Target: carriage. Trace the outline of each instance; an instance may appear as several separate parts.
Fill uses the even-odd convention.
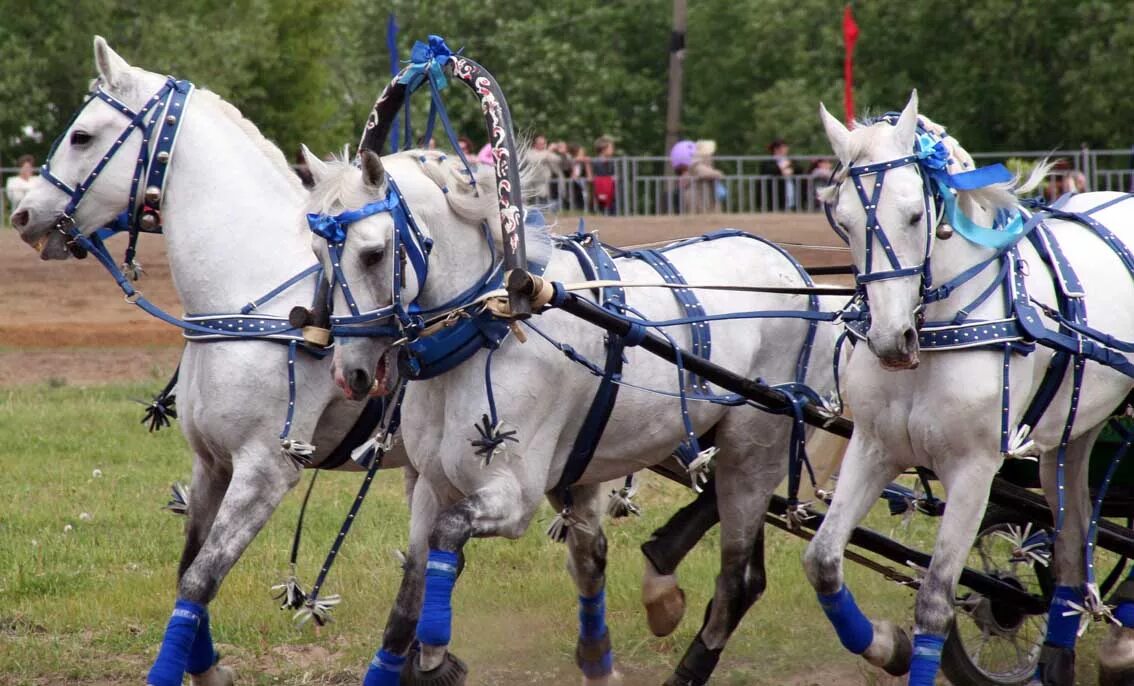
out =
[[[577,255],[586,280],[571,285],[540,275],[548,263],[530,259],[524,225],[535,216],[523,210],[522,185],[510,114],[492,75],[467,57],[451,54],[443,40],[417,47],[411,64],[385,87],[368,122],[360,145],[362,190],[385,193],[337,214],[330,208],[350,205],[337,196],[317,207],[306,218],[321,241],[322,265],[301,271],[240,314],[179,318],[155,310],[132,286],[129,269],[121,269],[107,253],[101,238],[127,230],[133,238],[126,266],[130,265],[138,231],[160,227],[165,171],[192,86],[168,79],[157,96],[136,112],[100,87],[95,95],[130,119],[130,126],[81,184],[60,179],[61,171],[43,175],[70,198],[65,211],[34,239],[42,255],[93,254],[113,273],[130,300],[202,340],[276,337],[288,346],[285,429],[278,435],[283,455],[301,466],[310,461],[316,449],[302,437],[297,409],[298,350],[325,354],[330,340],[396,339],[355,366],[347,355],[364,347],[351,345],[343,363],[336,354],[336,379],[342,389],[357,399],[376,389],[393,402],[377,414],[382,434],[357,446],[351,458],[368,469],[366,485],[380,466],[396,429],[406,383],[399,375],[411,378],[439,377],[487,348],[483,387],[489,408],[473,444],[484,459],[480,469],[498,469],[510,444],[517,441],[498,417],[490,364],[500,342],[523,324],[603,381],[575,444],[590,444],[588,449],[575,450],[562,468],[563,476],[546,491],[563,508],[552,533],[589,547],[572,564],[582,566],[578,661],[590,683],[603,683],[612,675],[612,653],[603,620],[604,604],[601,579],[606,543],[579,511],[585,508],[572,489],[591,461],[612,409],[615,381],[622,383],[622,359],[629,347],[664,360],[678,370],[678,391],[685,436],[674,457],[651,466],[668,477],[701,491],[710,478],[715,438],[694,430],[696,412],[687,408],[689,398],[783,415],[790,420],[782,445],[789,446],[788,496],[771,495],[766,516],[768,523],[808,539],[833,515],[797,498],[803,474],[807,470],[804,424],[844,437],[853,436],[853,424],[838,414],[838,404],[809,388],[807,357],[802,352],[794,365],[794,381],[766,384],[759,376],[725,368],[710,359],[707,323],[741,319],[797,319],[805,349],[811,349],[817,322],[845,324],[853,332],[869,317],[863,290],[870,284],[920,275],[924,298],[934,231],[942,235],[942,212],[953,230],[976,242],[982,227],[962,223],[964,211],[953,213],[951,191],[926,186],[923,211],[910,210],[910,224],[928,226],[923,261],[913,266],[882,229],[878,200],[884,175],[907,166],[965,193],[986,187],[945,172],[949,152],[917,121],[916,102],[885,123],[917,135],[915,152],[890,161],[856,165],[848,155],[846,171],[871,225],[865,267],[856,273],[857,289],[815,286],[804,269],[787,285],[756,286],[687,282],[664,249],[624,252],[620,257],[640,261],[662,278],[632,285],[618,278],[598,240],[581,233],[563,244]],[[1064,459],[1087,359],[1122,371],[1130,344],[1088,326],[1072,307],[1055,309],[1037,302],[1044,315],[1059,322],[1061,340],[1014,328],[1006,318],[979,343],[1003,345],[1003,451],[1011,455],[992,482],[986,511],[980,499],[975,548],[957,563],[960,591],[933,575],[934,557],[912,545],[849,522],[846,538],[856,548],[846,556],[905,586],[949,594],[949,617],[958,612],[947,641],[943,631],[922,631],[912,643],[899,628],[873,624],[858,610],[844,585],[819,594],[845,646],[898,675],[911,670],[911,684],[931,683],[938,663],[955,683],[1024,684],[1032,681],[1038,662],[1059,665],[1054,670],[1065,675],[1070,647],[1050,652],[1051,630],[1043,616],[1077,632],[1082,614],[1127,626],[1124,604],[1131,604],[1122,584],[1128,558],[1134,557],[1134,532],[1130,530],[1134,480],[1120,462],[1131,437],[1120,421],[1102,444],[1117,448],[1118,457],[1090,459],[1094,505],[1087,552],[1096,545],[1118,557],[1097,583],[1093,562],[1088,554],[1087,592],[1069,597],[1052,572],[1054,536],[1064,519]],[[431,93],[430,132],[436,115],[448,132],[449,126],[439,94],[447,77],[468,85],[480,98],[493,143],[501,254],[484,224],[490,267],[469,287],[442,297],[442,304],[418,309],[411,306],[423,288],[435,237],[418,228],[411,205],[373,154],[381,149],[409,95],[423,86]],[[460,683],[465,668],[446,650],[450,621],[449,595],[458,572],[460,546],[475,532],[471,524],[485,509],[504,519],[500,501],[460,505],[463,509],[434,512],[441,524],[428,537],[428,560],[422,555],[417,582],[424,585],[425,612],[417,625],[417,656],[407,664],[405,651],[379,650],[365,683]],[[1055,346],[1077,343],[1064,353],[1062,373],[1075,364],[1071,417],[1065,427],[1058,465],[1059,511],[1053,516],[1047,501],[1032,490],[1039,486],[1039,467],[1027,450],[1029,431],[1008,436],[1009,368],[1013,353],[1040,340]],[[149,172],[141,194],[136,180],[125,215],[94,234],[84,232],[72,218],[85,191],[135,127],[144,132],[138,168]],[[180,682],[180,673],[215,673],[215,656],[210,637],[203,657],[196,654],[200,627],[208,634],[208,617],[200,603],[178,600],[151,683]],[[922,466],[897,482],[887,476],[882,495],[894,514],[919,513],[933,519],[961,510],[969,501],[951,507],[934,493],[936,475]],[[533,314],[560,311],[608,333],[604,365],[588,361],[586,352],[556,341],[529,321]],[[803,296],[808,305],[803,311],[751,310],[711,316],[690,293],[705,290]],[[907,325],[894,340],[877,341],[884,363],[909,368],[916,363],[918,336],[974,336],[935,326]],[[625,305],[623,287],[646,286],[671,291],[685,316],[661,320],[646,316]],[[313,276],[312,307],[297,307],[286,317],[248,314],[264,302]],[[347,230],[372,218],[389,216],[392,242],[360,254]],[[722,647],[706,645],[700,635],[682,662],[690,677],[672,683],[704,683]],[[1050,238],[1037,249],[1069,292],[1080,284],[1056,245]],[[1026,274],[1015,254],[998,250],[981,268],[1000,264],[1020,294]],[[407,648],[416,618],[396,608],[386,639]],[[388,292],[360,286],[358,266],[388,265]],[[320,621],[332,607],[314,596],[286,595]],[[1091,211],[1038,207],[1035,215],[1089,222]],[[813,584],[819,589],[833,559],[808,559]],[[111,86],[110,72],[123,70],[103,43],[99,70]],[[219,579],[189,575],[204,599],[213,594]],[[997,239],[1010,233],[1016,241],[1036,228],[1005,224],[994,230]],[[835,311],[821,309],[819,297],[852,297],[850,304]],[[727,633],[740,621],[737,608],[717,609]],[[1129,664],[1110,670],[1107,683],[1128,683]],[[761,591],[759,584],[742,589],[741,615]],[[680,346],[667,327],[688,327],[691,344]],[[849,134],[825,121],[836,148]],[[1110,402],[1106,414],[1123,407],[1126,388]],[[356,292],[379,302],[370,310],[356,302]],[[439,191],[450,194],[449,179],[434,172]],[[815,491],[835,512],[839,502],[822,489]],[[526,526],[526,519],[496,532],[511,535]],[[854,334],[875,353],[875,340],[867,340],[866,327]],[[761,250],[792,261],[777,247],[761,243]],[[390,350],[413,350],[410,360],[389,357]],[[331,172],[309,157],[315,176]],[[1041,395],[1056,396],[1062,375]],[[1032,307],[1027,299],[1006,301],[1006,306]],[[1119,610],[1112,611],[1105,601],[1114,591]],[[974,275],[948,281],[952,291]],[[924,313],[924,305],[902,315],[913,318]],[[868,194],[861,177],[877,179]],[[694,518],[702,531],[713,517]],[[743,238],[734,234],[711,236],[725,241]],[[1129,269],[1128,254],[1112,246]],[[154,133],[153,163],[146,143]],[[1035,408],[1042,416],[1052,397]],[[871,247],[886,260],[870,260]],[[281,483],[277,497],[295,482]],[[726,396],[709,392],[715,386],[728,392]],[[982,303],[993,289],[982,286]],[[1126,518],[1125,527],[1106,518]],[[29,224],[29,214],[16,227]]]

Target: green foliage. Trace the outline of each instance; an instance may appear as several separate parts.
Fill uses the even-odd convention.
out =
[[[292,157],[301,140],[323,152],[355,140],[368,109],[391,73],[384,28],[390,11],[398,16],[402,59],[414,40],[436,32],[492,70],[506,90],[518,128],[589,145],[598,134],[614,134],[622,152],[660,155],[664,131],[671,4],[663,0],[490,0],[461,3],[438,0],[325,0],[194,0],[182,3],[94,0],[81,2],[0,0],[0,154],[5,161],[24,151],[43,153],[81,99],[92,74],[90,35],[100,32],[132,63],[194,80],[236,104]],[[856,93],[860,111],[880,112],[900,108],[913,87],[919,88],[923,111],[947,126],[971,150],[1048,149],[1081,145],[1125,147],[1134,101],[1121,95],[1133,90],[1134,25],[1125,20],[1128,4],[1114,0],[1080,2],[975,0],[961,4],[862,2],[854,7],[861,32],[856,59]],[[842,42],[840,27],[843,2],[828,0],[700,0],[689,4],[683,126],[685,136],[716,138],[722,153],[760,153],[772,138],[785,137],[799,154],[827,150],[815,112],[819,100],[838,113],[842,108]],[[479,144],[485,138],[479,110],[465,92],[448,96],[456,128]],[[425,121],[424,97],[415,106],[415,121]],[[28,126],[46,138],[37,141],[23,134]]]

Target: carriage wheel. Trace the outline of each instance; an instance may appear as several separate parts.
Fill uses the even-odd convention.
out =
[[[1025,686],[1033,677],[1045,636],[1047,619],[1045,614],[1026,614],[1017,608],[967,589],[959,589],[954,623],[942,654],[942,670],[952,683],[979,686]],[[1021,521],[1019,516],[998,508],[989,508],[968,560],[968,566],[1012,584],[1030,593],[1049,598],[1052,590],[1049,535],[1045,529],[1032,522]]]

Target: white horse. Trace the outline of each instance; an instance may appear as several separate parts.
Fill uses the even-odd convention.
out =
[[[529,331],[526,342],[508,336],[491,355],[491,391],[501,425],[487,428],[486,368],[491,354],[485,349],[446,374],[408,383],[403,408],[403,430],[411,463],[420,472],[412,496],[409,551],[402,586],[365,684],[395,684],[404,664],[403,683],[457,683],[464,668],[448,651],[456,555],[470,537],[518,537],[526,530],[546,494],[558,510],[565,505],[552,495],[598,383],[539,336]],[[361,170],[346,164],[307,160],[317,182],[307,209],[324,217],[385,201],[393,178],[425,238],[432,241],[428,277],[422,285],[400,249],[394,249],[395,223],[389,214],[377,213],[351,222],[335,259],[325,240],[316,240],[317,251],[328,270],[339,266],[360,310],[391,306],[399,289],[402,304],[414,302],[426,309],[446,302],[485,274],[493,258],[480,224],[499,225],[495,195],[475,192],[456,165],[435,153],[412,152],[380,159],[364,151]],[[703,684],[731,632],[765,586],[759,536],[768,499],[785,474],[790,422],[745,405],[730,408],[695,402],[690,410],[696,435],[715,427],[717,491],[721,521],[721,571],[707,620],[669,684]],[[685,438],[677,399],[622,388],[589,468],[570,489],[569,570],[579,590],[581,623],[577,657],[588,684],[607,683],[614,675],[603,611],[606,542],[600,525],[599,484],[665,460]],[[712,322],[712,360],[739,373],[776,382],[791,381],[808,324],[797,319],[772,319],[759,322]],[[665,253],[690,283],[803,285],[796,268],[779,250],[749,238],[731,237],[687,246]],[[398,346],[388,337],[339,339],[334,366],[347,393],[357,396],[393,387]],[[565,313],[552,311],[533,321],[543,333],[595,361],[604,355],[604,332]],[[807,309],[805,296],[703,291],[699,297],[709,314],[748,310]],[[527,231],[528,259],[546,265],[545,278],[562,282],[583,281],[584,272],[571,252],[554,249],[546,232]],[[627,347],[623,382],[678,392],[676,368],[635,347]],[[668,289],[630,289],[626,301],[647,317],[667,319],[685,315]],[[822,393],[833,388],[831,360],[834,326],[820,324],[808,382]],[[623,280],[657,282],[660,276],[640,260],[621,259],[616,261]],[[500,429],[490,463],[474,453],[473,443],[489,428]],[[687,326],[669,329],[682,347],[691,345]],[[404,665],[416,632],[422,648],[418,659]],[[492,188],[491,175],[481,174],[477,188]],[[346,311],[341,291],[335,311]]]
[[[288,346],[267,340],[189,341],[182,359],[177,394],[181,427],[194,454],[188,526],[178,574],[178,602],[149,683],[158,686],[180,685],[187,669],[198,686],[232,683],[229,670],[216,664],[205,607],[214,598],[222,580],[301,474],[301,466],[281,452],[280,432],[289,409]],[[197,89],[186,106],[162,199],[161,214],[173,279],[184,310],[196,313],[237,313],[246,304],[313,264],[310,233],[296,224],[307,195],[282,153],[233,107],[211,92]],[[310,461],[317,465],[342,439],[361,413],[361,404],[344,399],[333,384],[330,362],[300,353],[295,360],[297,395],[289,437],[316,446]],[[102,99],[92,99],[74,120],[49,161],[52,174],[74,188],[108,152],[112,142],[127,129],[129,118]],[[79,227],[101,227],[126,208],[142,135],[136,129],[101,171],[73,215]],[[53,227],[70,198],[40,177],[11,217],[25,242],[42,247],[44,258],[67,256]],[[165,77],[130,66],[100,38],[95,38],[96,87],[137,112],[166,82]],[[291,305],[312,303],[316,279],[307,278],[255,311],[286,316]]]
[[[1096,362],[1087,362],[1072,430],[1063,435],[1072,401],[1073,373],[1066,373],[1048,410],[1030,431],[1018,426],[1054,355],[1051,348],[1039,344],[1031,354],[1006,354],[1002,344],[945,352],[919,349],[919,336],[929,336],[934,322],[953,322],[960,309],[978,300],[967,321],[994,324],[1008,316],[1004,283],[995,285],[1001,262],[994,262],[942,299],[922,297],[925,290],[948,283],[997,253],[984,245],[1001,239],[1005,232],[988,229],[998,209],[1017,210],[1017,197],[1035,188],[1046,168],[1018,187],[1003,183],[957,193],[958,204],[975,223],[978,243],[953,234],[951,226],[942,226],[940,196],[930,184],[932,157],[951,174],[971,169],[971,158],[938,127],[926,121],[921,126],[943,140],[944,150],[932,147],[934,138],[919,139],[916,91],[896,121],[881,121],[849,130],[821,107],[820,114],[833,149],[844,169],[825,196],[835,223],[847,234],[872,316],[865,341],[872,354],[853,354],[844,377],[856,424],[829,514],[805,553],[805,569],[844,645],[876,665],[908,664],[910,641],[894,624],[866,620],[843,583],[842,560],[850,534],[882,490],[901,470],[917,466],[932,469],[948,490],[948,501],[930,566],[917,595],[910,685],[932,685],[954,614],[955,588],[985,510],[991,482],[1003,460],[1001,443],[1039,455],[1046,494],[1054,514],[1064,499],[1064,524],[1055,549],[1056,591],[1037,677],[1043,683],[1073,684],[1073,645],[1080,618],[1072,608],[1083,605],[1086,581],[1083,548],[1091,508],[1086,481],[1087,457],[1103,423],[1120,405],[1133,385],[1130,378]],[[1091,327],[1124,340],[1134,339],[1134,280],[1115,252],[1083,225],[1050,217],[1045,223],[1080,280]],[[1116,193],[1089,193],[1071,197],[1062,209],[1081,212],[1115,201],[1092,215],[1127,245],[1134,245],[1134,204]],[[1034,300],[1055,308],[1056,294],[1049,268],[1028,239],[1016,244],[1020,255],[1006,267],[1009,279],[1018,277]],[[1119,627],[1102,655],[1103,683],[1134,684],[1134,631]],[[1066,499],[1058,498],[1056,456],[1066,440]],[[947,218],[960,235],[964,218],[955,213]],[[1002,427],[1002,403],[1006,389],[1010,400]],[[928,330],[919,332],[923,311]],[[1046,328],[1058,328],[1044,315]]]

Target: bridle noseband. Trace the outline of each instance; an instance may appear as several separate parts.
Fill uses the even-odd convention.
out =
[[[69,202],[52,227],[67,238],[69,249],[78,256],[85,256],[86,249],[82,248],[84,233],[74,220],[74,216],[83,198],[106,166],[136,130],[142,131],[142,140],[132,179],[131,189],[125,210],[103,230],[108,234],[127,230],[131,236],[126,259],[127,265],[132,265],[138,232],[161,233],[160,209],[168,170],[185,110],[195,87],[192,83],[167,76],[165,84],[136,112],[98,85],[72,117],[59,138],[55,141],[41,170],[41,176],[69,196]],[[130,120],[125,128],[82,182],[73,187],[62,180],[51,171],[51,161],[63,139],[88,105],[96,99],[101,100]],[[139,191],[143,190],[139,212]]]

